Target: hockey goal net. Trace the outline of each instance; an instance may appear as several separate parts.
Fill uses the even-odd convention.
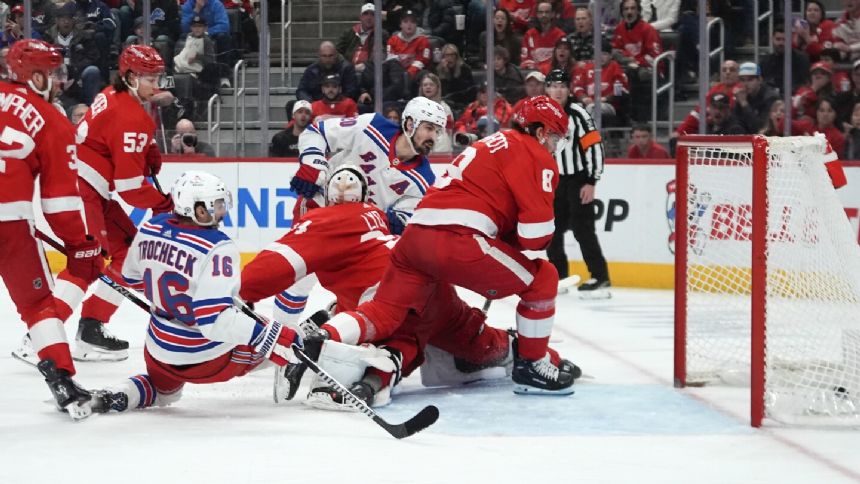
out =
[[[678,387],[718,383],[751,386],[751,425],[759,427],[765,417],[782,423],[860,426],[860,249],[824,166],[826,142],[822,137],[767,138],[760,136],[693,136],[679,141],[676,188],[675,383]]]

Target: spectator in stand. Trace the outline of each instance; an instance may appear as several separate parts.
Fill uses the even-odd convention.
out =
[[[839,157],[846,160],[860,160],[860,102],[856,102],[852,106],[850,119],[850,123],[846,123],[845,146],[845,150],[844,155],[840,152]]]
[[[221,75],[221,86],[229,87],[230,83],[225,74],[232,68],[234,55],[232,51],[231,43],[230,24],[226,9],[220,0],[186,0],[182,6],[181,29],[182,34],[189,34],[193,18],[199,16],[205,20],[209,37],[215,42],[217,62],[225,64],[225,68]]]
[[[783,100],[777,98],[771,105],[765,126],[757,133],[766,136],[783,136],[784,121],[785,113],[785,105]],[[792,130],[793,132],[796,124],[792,123]]]
[[[151,45],[158,50],[163,59],[168,63],[172,60],[175,46],[180,37],[180,20],[178,3],[174,0],[150,0],[150,35],[152,40]],[[128,19],[136,24],[138,20],[143,21],[143,0],[125,0],[127,4],[119,8],[120,16],[123,20]],[[137,44],[143,43],[137,35],[133,33],[124,38],[124,45]]]
[[[678,22],[679,13],[681,4],[681,0],[641,0],[641,9],[643,19],[649,23],[656,31],[672,30],[674,25]]]
[[[552,70],[559,69],[563,70],[572,76],[577,64],[572,55],[572,48],[570,42],[567,37],[563,37],[557,40],[550,59],[540,63],[537,68],[541,72],[546,75]]]
[[[353,99],[357,99],[359,93],[358,80],[354,66],[339,56],[334,44],[329,41],[322,41],[318,53],[318,61],[308,66],[303,74],[296,91],[297,99],[312,102],[322,98],[321,83],[324,77],[331,74],[339,74],[341,81],[343,94]]]
[[[419,18],[419,24],[425,35],[434,40],[432,45],[437,46],[446,43],[453,43],[457,45],[462,45],[463,30],[456,29],[456,18],[457,11],[454,6],[454,0],[424,0],[425,5]]]
[[[297,158],[299,154],[298,145],[298,140],[300,135],[311,121],[312,113],[311,103],[307,101],[299,100],[292,104],[292,108],[291,119],[283,130],[274,135],[269,150],[269,157],[288,157]]]
[[[747,134],[753,134],[757,133],[765,126],[772,103],[779,99],[779,94],[774,88],[764,83],[760,70],[754,62],[745,62],[739,67],[740,88],[734,91],[734,114],[744,127]]]
[[[814,130],[824,134],[831,146],[834,152],[841,156],[845,153],[845,136],[843,132],[836,123],[836,112],[833,105],[833,99],[829,97],[821,97],[816,104],[816,122]]]
[[[48,30],[54,25],[56,12],[58,8],[57,3],[62,4],[62,1],[55,2],[52,0],[31,0],[31,8],[32,28],[34,33],[33,38],[42,39]],[[81,0],[83,4],[86,0]]]
[[[513,112],[517,112],[525,100],[535,96],[544,95],[545,93],[545,75],[538,71],[533,71],[526,74],[525,87],[525,96],[516,103],[513,108]]]
[[[396,32],[400,27],[403,12],[410,10],[416,11],[418,6],[422,3],[420,0],[383,0],[382,5],[382,27],[389,32]]]
[[[514,31],[520,34],[526,32],[529,28],[529,21],[532,11],[535,6],[535,0],[500,0],[498,4],[498,9],[509,12],[512,25],[511,26]]]
[[[543,0],[538,2],[535,7],[536,11],[537,26],[526,31],[522,41],[520,67],[524,69],[537,69],[540,64],[551,59],[554,47],[558,40],[567,36],[563,30],[555,26],[555,13],[552,2]]]
[[[851,88],[847,91],[837,94],[834,102],[837,109],[837,124],[846,128],[852,122],[853,110],[854,105],[860,101],[860,59],[854,62],[851,74]]]
[[[834,47],[841,51],[846,58],[851,61],[856,60],[860,57],[860,1],[856,0],[843,0],[844,10],[843,15],[837,23],[832,32],[833,37]]]
[[[204,17],[196,16],[191,21],[189,34],[183,40],[176,44],[176,53],[173,59],[176,74],[191,74],[198,77],[207,67],[214,72],[215,54],[216,49],[214,41],[206,35],[207,27]],[[211,74],[208,83],[212,84]]]
[[[23,6],[19,5],[13,7],[5,20],[2,34],[0,34],[0,48],[7,48],[23,37]],[[33,38],[41,39],[41,37],[35,37]]]
[[[773,53],[766,55],[761,58],[761,69],[762,75],[765,81],[782,93],[784,81],[784,56],[786,41],[785,31],[783,25],[775,25],[772,39],[773,49]],[[809,82],[809,59],[805,52],[793,48],[791,53],[792,65],[792,92]]]
[[[697,82],[698,60],[699,26],[698,5],[696,0],[682,0],[680,9],[679,20],[676,29],[679,37],[676,49],[676,92],[680,93],[680,86],[685,83],[693,83]]]
[[[425,73],[421,80],[419,90],[419,95],[439,103],[445,111],[447,115],[447,122],[445,128],[440,134],[436,140],[431,153],[438,154],[447,154],[453,151],[452,139],[454,122],[453,117],[453,112],[448,104],[442,98],[442,85],[440,79],[434,73]]]
[[[375,8],[373,3],[365,3],[360,10],[360,21],[342,33],[336,44],[336,50],[355,67],[356,72],[360,75],[365,70],[367,62],[372,61],[372,55],[374,39]],[[387,43],[389,37],[389,33],[383,29],[382,36],[383,45]]]
[[[831,82],[834,91],[834,95],[844,92],[848,92],[851,91],[851,79],[850,72],[838,69],[837,62],[839,62],[840,55],[839,51],[833,48],[823,49],[819,56],[819,62],[823,62],[830,66],[833,73],[831,76]]]
[[[815,120],[819,98],[831,98],[835,95],[831,79],[833,73],[830,65],[824,62],[816,62],[811,69],[811,83],[807,86],[801,86],[793,95],[792,100],[794,117],[805,117]]]
[[[175,129],[175,133],[171,140],[171,153],[181,155],[201,155],[207,157],[214,157],[215,153],[213,147],[208,143],[199,140],[196,129],[192,121],[185,119],[180,119],[177,123]]]
[[[632,129],[632,142],[628,150],[627,159],[666,159],[670,158],[668,151],[663,147],[654,141],[651,136],[651,130],[649,126],[644,124],[637,124]]]
[[[387,104],[398,101],[404,98],[405,94],[404,78],[405,72],[396,59],[388,59],[382,63],[383,95],[383,104]],[[359,76],[359,86],[360,94],[358,98],[358,109],[360,114],[370,113],[375,111],[374,104],[374,90],[375,86],[374,69],[374,64],[372,60],[365,61],[365,67]]]
[[[621,4],[622,21],[616,27],[612,43],[613,47],[618,50],[628,77],[631,83],[631,93],[633,100],[633,118],[639,120],[643,120],[650,117],[651,108],[653,61],[662,51],[662,42],[656,30],[641,18],[640,6],[638,0],[624,0]]]
[[[515,32],[513,28],[513,18],[511,14],[503,8],[498,8],[495,12],[493,20],[494,30],[494,45],[503,47],[508,50],[510,57],[510,62],[518,66],[520,65],[520,60],[522,40],[520,35]],[[486,32],[483,32],[480,37],[480,46],[481,52],[485,52],[486,46]]]
[[[496,90],[502,94],[509,102],[515,103],[524,97],[524,76],[518,67],[510,62],[509,54],[506,48],[497,45],[494,50],[494,82]]]
[[[744,128],[738,120],[732,113],[730,98],[722,93],[717,93],[712,97],[706,113],[706,134],[725,135],[735,135],[744,134]]]
[[[80,121],[86,114],[89,108],[86,104],[82,103],[75,105],[71,108],[69,118],[73,125],[77,125]]]
[[[833,30],[837,24],[826,18],[826,11],[822,2],[818,0],[809,0],[806,5],[804,20],[796,20],[793,30],[793,47],[805,51],[811,62],[818,61],[823,49],[833,48],[834,43]],[[840,61],[843,57],[840,55],[835,61]]]
[[[471,69],[463,60],[459,53],[459,49],[453,44],[446,44],[441,51],[442,58],[439,64],[435,67],[435,72],[442,82],[442,89],[445,100],[452,104],[452,108],[456,110],[475,100],[476,89]]]
[[[552,6],[554,16],[553,25],[564,31],[566,34],[574,31],[575,25],[575,7],[567,0],[549,0]],[[537,26],[539,22],[537,19],[537,5],[535,5],[530,14],[531,19],[530,22],[532,26]]]
[[[343,96],[341,89],[341,78],[336,74],[331,74],[322,79],[321,88],[323,97],[312,103],[313,122],[319,121],[334,117],[352,117],[358,115],[357,106],[353,99]]]
[[[80,103],[90,105],[102,87],[102,76],[98,66],[100,62],[99,51],[92,30],[84,29],[76,15],[76,8],[74,3],[68,3],[56,11],[56,24],[46,32],[46,38],[52,43],[58,46],[63,54],[68,73],[67,87],[62,96],[63,106],[69,106]]]
[[[568,36],[571,46],[573,59],[578,62],[587,62],[592,60],[594,56],[593,33],[593,18],[591,12],[586,8],[577,8],[575,16],[575,31]]]
[[[99,52],[99,62],[98,66],[101,71],[103,79],[108,79],[111,67],[110,62],[112,54],[117,54],[119,45],[114,45],[114,41],[117,25],[108,6],[102,0],[79,0],[65,4],[77,5],[77,22],[81,24],[83,28],[93,31],[93,37]]]
[[[387,119],[391,121],[399,126],[401,123],[401,113],[400,108],[396,105],[391,105],[383,109],[383,116]]]
[[[467,145],[472,143],[463,143],[457,135],[461,133],[474,135],[477,138],[478,128],[477,124],[479,119],[487,114],[488,108],[487,103],[488,99],[487,88],[487,84],[484,82],[479,90],[476,101],[468,105],[454,125],[455,139],[460,145]],[[507,127],[509,123],[513,111],[512,107],[498,91],[495,98],[494,119],[499,122],[501,127]],[[476,138],[469,137],[473,142]]]
[[[736,92],[744,87],[740,82],[739,73],[739,66],[736,61],[728,60],[723,63],[720,71],[721,81],[710,88],[706,95],[706,99],[710,104],[710,100],[717,94],[724,94],[733,108]],[[685,134],[694,134],[698,133],[699,123],[699,109],[697,105],[684,119],[676,131],[676,133]]]
[[[611,56],[611,42],[607,39],[603,39],[601,49],[601,75],[600,79],[601,113],[605,126],[626,125],[629,112],[630,96],[629,83],[623,68]],[[590,116],[594,116],[595,79],[594,62],[587,62],[574,70],[571,95],[584,106]]]
[[[431,54],[429,41],[427,36],[417,32],[417,15],[415,11],[407,10],[401,15],[400,30],[390,37],[387,44],[387,57],[397,59],[408,74],[410,81],[416,81],[419,73],[431,67]]]

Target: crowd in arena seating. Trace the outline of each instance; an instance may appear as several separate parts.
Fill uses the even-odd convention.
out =
[[[599,94],[603,127],[626,129],[634,139],[638,132],[629,128],[651,122],[652,75],[665,82],[669,73],[665,64],[654,66],[654,59],[667,49],[675,51],[675,89],[679,99],[694,99],[698,67],[698,17],[696,0],[611,0],[595,2],[563,0],[498,0],[494,1],[492,63],[486,63],[485,1],[479,0],[384,0],[382,15],[384,52],[382,102],[385,112],[394,117],[409,98],[421,94],[441,102],[449,115],[448,129],[434,150],[443,154],[461,149],[490,128],[507,128],[511,112],[522,98],[542,92],[543,77],[553,68],[570,72],[572,96],[592,113]],[[830,15],[821,0],[806,1],[802,18],[789,16],[793,34],[787,39],[781,12],[770,40],[764,28],[761,41],[771,40],[772,51],[761,56],[757,65],[741,56],[737,47],[752,43],[753,27],[749,13],[755,0],[710,0],[708,16],[723,16],[727,28],[726,58],[708,92],[704,119],[695,108],[673,131],[668,148],[679,135],[698,132],[698,124],[704,121],[706,133],[782,135],[785,116],[791,116],[792,134],[822,132],[846,159],[860,158],[860,84],[860,0],[832,0],[844,10]],[[149,20],[143,18],[142,0],[32,0],[32,35],[62,47],[69,76],[61,100],[70,117],[107,85],[122,47],[141,42],[145,23],[149,22],[152,44],[163,56],[176,85],[162,103],[162,113],[168,126],[181,119],[202,120],[207,99],[220,89],[230,87],[230,70],[237,60],[259,48],[255,8],[249,0],[151,0]],[[376,101],[373,54],[375,7],[356,0],[357,23],[319,45],[318,58],[304,72],[293,99],[286,107],[290,123],[273,141],[270,152],[282,157],[305,124],[318,117],[343,116],[373,112]],[[23,0],[0,0],[0,79],[3,75],[6,48],[24,35]],[[783,104],[783,56],[788,47],[792,61],[791,104]],[[595,60],[592,10],[598,6],[602,13],[601,55]],[[492,109],[495,126],[488,126],[487,71],[494,73],[495,100]],[[595,92],[595,61],[600,63],[599,93]],[[665,95],[657,100],[663,119],[666,102]],[[308,109],[308,119],[293,116]],[[641,143],[641,151],[654,152]]]

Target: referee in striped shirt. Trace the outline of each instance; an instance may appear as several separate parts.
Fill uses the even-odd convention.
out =
[[[570,95],[570,76],[565,70],[555,69],[546,76],[546,94],[564,107],[569,117],[568,136],[559,143],[554,156],[558,164],[560,179],[555,195],[554,207],[556,227],[552,242],[548,249],[548,257],[557,269],[561,280],[569,275],[568,261],[564,248],[564,234],[570,229],[578,242],[591,278],[579,286],[578,290],[582,298],[608,298],[610,283],[607,265],[596,234],[595,223],[595,185],[602,175],[604,159],[604,151],[600,134],[595,128],[592,118]]]

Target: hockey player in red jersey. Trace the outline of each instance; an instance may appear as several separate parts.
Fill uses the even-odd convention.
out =
[[[149,46],[131,45],[119,57],[119,73],[113,84],[98,94],[83,120],[78,124],[76,137],[79,171],[79,185],[87,219],[102,247],[106,248],[111,260],[105,272],[114,280],[121,281],[121,268],[136,228],[118,202],[112,199],[113,193],[133,207],[152,210],[156,213],[170,212],[174,206],[171,198],[160,193],[145,177],[157,173],[161,166],[160,154],[154,140],[155,124],[142,105],[158,93],[164,70],[164,63],[157,51]],[[75,359],[119,361],[127,358],[128,343],[111,335],[104,327],[124,297],[99,280],[93,293],[83,304],[74,353]],[[86,282],[65,270],[59,276],[57,295],[65,304],[64,316],[68,317],[84,296]]]
[[[410,312],[420,315],[441,310],[432,301],[436,292],[451,284],[472,290],[490,299],[497,299],[516,294],[521,298],[517,311],[518,348],[512,375],[517,393],[545,393],[570,394],[578,368],[547,350],[553,322],[558,275],[551,263],[541,259],[531,260],[523,255],[522,250],[540,250],[547,247],[554,231],[553,198],[559,174],[552,153],[567,130],[567,119],[560,105],[544,96],[538,96],[525,103],[514,116],[514,129],[496,133],[469,147],[456,158],[446,174],[423,198],[392,254],[392,260],[373,299],[360,305],[356,311],[341,312],[322,326],[333,340],[353,344],[374,340],[398,350],[402,356],[404,373],[421,363],[421,350],[437,329],[430,325],[402,324]],[[370,368],[368,377],[353,388],[368,397],[388,384],[393,375]]]
[[[43,374],[60,408],[66,410],[74,419],[88,416],[90,395],[72,380],[75,370],[63,326],[64,317],[58,314],[58,302],[52,293],[53,279],[40,245],[34,237],[33,197],[38,176],[42,210],[50,227],[65,245],[67,252],[67,271],[80,281],[84,289],[97,277],[103,265],[99,242],[89,234],[81,214],[82,202],[77,188],[74,131],[72,125],[49,101],[53,86],[57,81],[55,71],[63,65],[63,58],[57,49],[42,41],[26,39],[15,42],[6,56],[11,82],[0,82],[0,170],[0,274],[22,319],[27,325],[32,344],[40,360],[38,367]]]

